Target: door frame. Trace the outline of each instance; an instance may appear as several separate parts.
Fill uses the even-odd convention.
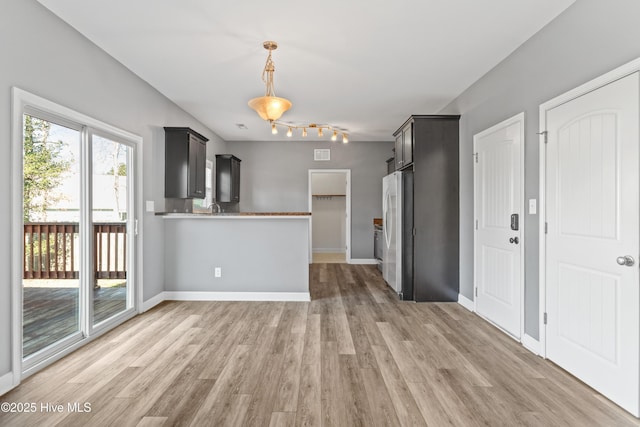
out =
[[[142,306],[143,260],[142,188],[143,170],[143,138],[138,136],[16,87],[12,87],[11,96],[12,111],[11,126],[11,175],[12,179],[11,192],[11,301],[11,354],[12,384],[0,384],[0,394],[19,385],[22,380],[81,347],[109,330],[141,312]],[[132,218],[129,223],[134,225],[128,243],[135,244],[134,250],[130,252],[132,262],[129,269],[132,280],[131,296],[133,305],[131,312],[123,316],[118,316],[97,328],[88,328],[90,334],[59,352],[31,366],[24,370],[22,352],[22,323],[23,303],[22,290],[23,262],[22,246],[23,230],[22,205],[23,201],[23,114],[26,109],[37,110],[49,115],[80,124],[86,128],[81,132],[86,135],[89,129],[112,135],[129,143],[133,151],[133,163],[136,173],[130,178],[135,184],[131,186],[132,193],[130,197]],[[87,193],[89,184],[85,183],[82,191]],[[86,162],[88,158],[85,152],[82,160]],[[91,255],[81,254],[86,257]]]
[[[525,119],[525,112],[521,112],[513,116],[478,133],[473,136],[473,149],[474,157],[477,152],[476,148],[477,140],[486,135],[493,133],[498,130],[512,125],[516,123],[520,123],[520,140],[521,144],[520,151],[520,189],[521,193],[520,216],[520,228],[522,241],[519,246],[520,266],[520,337],[518,341],[521,343],[525,336],[525,330],[524,326],[525,318],[525,251],[525,227],[527,211],[525,209]],[[474,224],[474,254],[473,261],[474,270],[473,274],[474,288],[473,311],[481,317],[505,332],[509,336],[515,339],[512,335],[508,333],[501,327],[478,313],[477,308],[477,283],[476,276],[477,268],[476,235],[477,229]],[[474,222],[478,219],[478,205],[476,186],[478,181],[477,170],[474,162]]]
[[[640,57],[602,75],[547,101],[539,106],[539,151],[540,155],[539,168],[539,252],[539,344],[540,356],[546,359],[546,326],[544,319],[546,312],[546,236],[545,232],[546,216],[546,160],[547,120],[546,115],[547,111],[607,85],[636,72],[640,72]]]
[[[312,177],[314,173],[341,173],[345,175],[346,181],[346,202],[345,247],[345,256],[346,262],[350,264],[352,262],[351,253],[351,218],[352,214],[351,209],[351,169],[308,169],[308,209],[310,213],[312,213],[313,196],[312,195]],[[313,216],[311,214],[309,223],[309,264],[313,263],[313,246],[312,242]]]

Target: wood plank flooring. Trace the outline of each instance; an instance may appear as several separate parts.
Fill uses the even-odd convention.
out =
[[[638,426],[637,420],[559,368],[534,355],[507,336],[457,304],[442,304],[401,302],[385,284],[375,267],[343,264],[315,264],[310,267],[312,302],[167,302],[121,326],[23,382],[21,386],[0,398],[0,402],[36,402],[38,411],[28,414],[0,413],[0,426],[189,426],[528,426]],[[91,404],[91,412],[69,412],[67,403]],[[64,404],[63,412],[43,412],[40,404]]]
[[[313,252],[313,263],[316,264],[342,263],[346,263],[346,257],[345,253],[333,253]]]

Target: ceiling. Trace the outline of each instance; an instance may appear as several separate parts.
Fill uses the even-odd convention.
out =
[[[285,140],[284,131],[272,136],[269,126],[246,105],[249,99],[265,94],[261,76],[267,54],[261,43],[266,40],[275,40],[280,46],[273,54],[275,65],[275,94],[292,100],[294,106],[281,117],[284,122],[329,124],[347,130],[351,141],[391,141],[393,133],[410,114],[435,114],[576,0],[364,0],[309,2],[295,0],[247,1],[219,0],[37,0],[42,4],[227,141],[242,140]],[[240,122],[248,129],[238,129]],[[306,139],[318,139],[315,134]],[[293,139],[301,139],[297,132]]]

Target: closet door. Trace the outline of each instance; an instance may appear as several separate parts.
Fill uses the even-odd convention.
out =
[[[546,237],[546,353],[547,357],[635,415],[639,413],[640,300],[638,259],[640,255],[639,228],[640,219],[639,126],[639,76],[637,72],[545,111],[547,128],[546,161],[546,220],[549,228]]]

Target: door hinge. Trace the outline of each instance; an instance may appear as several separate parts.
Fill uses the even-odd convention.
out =
[[[478,159],[479,155],[478,153],[474,153],[473,155],[475,159],[475,163],[478,163]]]
[[[475,230],[478,230],[478,221],[476,218],[475,223]]]
[[[475,291],[475,297],[479,296],[478,295],[478,289],[476,286]]]
[[[137,236],[138,234],[138,221],[136,218],[134,221],[134,235]]]
[[[543,322],[546,326],[547,322],[547,315],[546,311],[543,315]]]
[[[548,224],[549,223],[545,222],[544,231],[545,234],[548,234]]]
[[[544,137],[544,143],[547,144],[548,142],[548,133],[546,130],[538,133],[536,134],[540,135],[543,135]]]

